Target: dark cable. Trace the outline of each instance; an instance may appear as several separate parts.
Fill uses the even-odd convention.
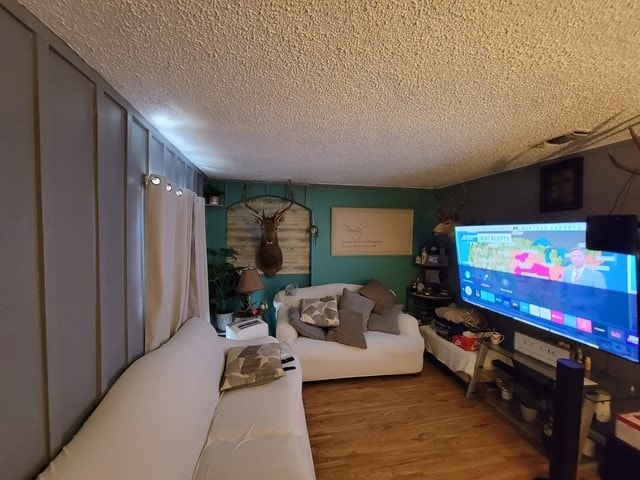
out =
[[[611,215],[614,211],[624,191],[629,189],[631,184],[636,174],[632,172],[621,189],[613,203],[611,210],[609,211],[609,215]],[[624,202],[623,201],[619,208],[621,209],[622,206]],[[626,193],[624,197],[626,198]]]

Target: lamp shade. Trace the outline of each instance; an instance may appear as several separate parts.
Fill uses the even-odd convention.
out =
[[[258,273],[257,269],[253,268],[247,268],[242,271],[238,284],[236,288],[236,292],[241,293],[250,293],[256,291],[266,288]]]

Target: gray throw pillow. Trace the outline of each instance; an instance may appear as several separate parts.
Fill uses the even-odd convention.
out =
[[[339,325],[328,329],[326,336],[326,340],[340,343],[364,349],[368,348],[364,334],[364,322],[362,313],[348,310],[340,310],[339,314],[341,320]]]
[[[400,333],[398,325],[398,317],[402,312],[403,304],[394,304],[383,314],[372,313],[369,318],[368,325],[368,331],[377,331],[390,334],[399,335]]]
[[[365,329],[366,332],[369,317],[375,305],[374,301],[367,298],[356,292],[351,291],[344,287],[342,296],[339,305],[339,310],[348,310],[362,313]]]
[[[289,308],[289,322],[293,328],[297,331],[299,335],[309,338],[319,340],[325,340],[326,332],[324,328],[312,325],[305,323],[300,320],[300,308]]]
[[[340,322],[338,311],[337,300],[333,295],[320,298],[302,298],[300,309],[301,314],[300,318],[302,322],[321,327],[337,326]]]
[[[360,288],[359,293],[365,297],[374,301],[375,305],[373,309],[373,313],[383,314],[395,303],[396,295],[387,287],[375,278],[372,278],[367,284]]]
[[[267,344],[228,348],[226,355],[226,364],[221,386],[220,391],[226,391],[231,390],[264,384],[285,376],[286,374],[282,367],[281,358],[281,346],[277,343],[269,343]]]

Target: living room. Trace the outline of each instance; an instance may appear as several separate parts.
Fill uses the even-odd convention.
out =
[[[286,182],[292,175],[281,167],[274,180],[258,169],[217,177],[198,167],[188,148],[180,147],[144,116],[119,92],[120,86],[103,78],[91,65],[16,0],[0,1],[3,50],[2,101],[3,121],[2,152],[13,161],[3,166],[3,223],[8,226],[3,237],[3,304],[7,329],[0,342],[3,363],[0,423],[11,444],[1,451],[0,476],[8,478],[33,478],[70,439],[127,366],[142,355],[144,336],[144,187],[141,180],[148,173],[162,173],[182,187],[200,192],[206,176],[214,179],[225,193],[224,207],[206,207],[209,247],[232,246],[226,243],[226,208],[242,201],[245,183],[252,197],[270,195],[286,198]],[[578,137],[565,144],[522,145],[529,153],[494,156],[485,174],[455,179],[465,168],[446,167],[429,174],[396,164],[389,155],[384,166],[389,178],[408,182],[382,186],[355,186],[346,173],[344,184],[328,185],[313,179],[294,180],[295,201],[311,211],[319,235],[310,240],[309,274],[280,274],[265,280],[268,288],[253,297],[268,303],[286,284],[315,285],[338,281],[362,284],[372,277],[382,278],[406,302],[406,289],[417,274],[413,260],[422,246],[433,246],[438,207],[451,211],[467,197],[459,212],[461,224],[520,222],[583,221],[588,215],[639,214],[640,194],[636,183],[626,184],[633,176],[611,163],[608,152],[629,169],[638,169],[638,150],[629,135],[628,126],[639,130],[635,96],[617,118],[607,114],[587,125],[576,123],[538,138],[539,142],[572,129],[593,129],[593,136]],[[331,209],[335,207],[412,209],[414,215],[411,255],[389,256],[335,257],[331,253]],[[541,169],[573,158],[583,158],[581,206],[565,210],[541,211]],[[607,367],[625,379],[638,378],[639,366],[600,352],[587,350],[595,369]],[[514,324],[496,315],[490,317],[493,326],[509,337]],[[535,164],[518,163],[531,152],[541,152]],[[620,135],[615,143],[596,143],[609,132]],[[321,161],[303,167],[320,176]],[[421,185],[411,183],[420,178],[430,179]],[[516,133],[503,132],[505,142]],[[560,99],[555,108],[566,110]],[[453,180],[444,178],[449,169]]]

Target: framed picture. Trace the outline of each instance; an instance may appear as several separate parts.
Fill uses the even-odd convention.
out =
[[[360,208],[331,207],[331,256],[362,256],[411,255],[413,251],[413,209]]]
[[[575,158],[563,161],[541,168],[540,183],[540,211],[543,212],[578,209],[582,208],[583,178],[583,159],[580,157]]]

